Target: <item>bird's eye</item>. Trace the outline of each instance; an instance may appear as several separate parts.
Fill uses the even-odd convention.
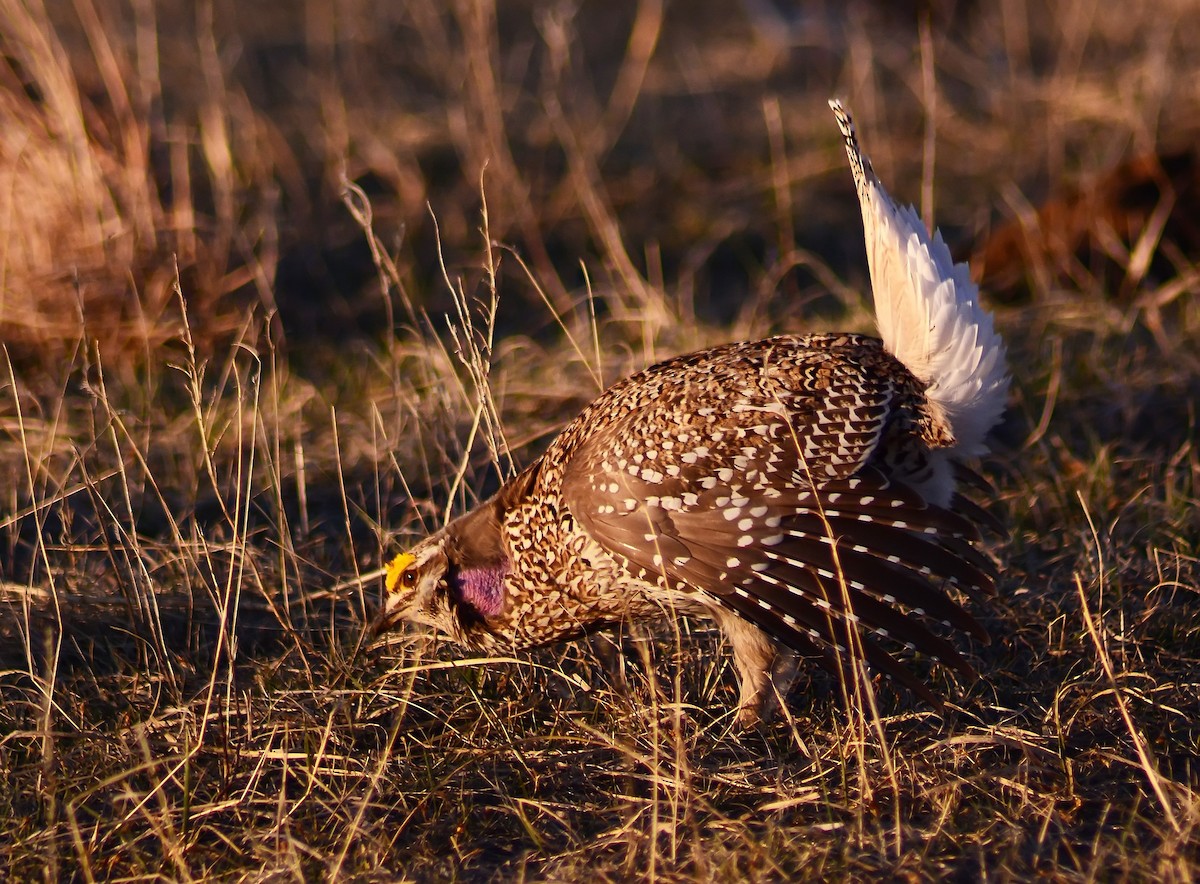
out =
[[[420,571],[415,557],[409,553],[402,553],[394,558],[386,567],[386,588],[388,593],[411,590],[415,588],[418,582]]]

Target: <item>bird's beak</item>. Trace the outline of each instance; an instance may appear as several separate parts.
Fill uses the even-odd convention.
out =
[[[386,610],[382,610],[379,614],[369,628],[369,638],[372,640],[377,639],[392,627],[393,623]]]
[[[375,639],[395,627],[402,618],[401,605],[399,597],[389,594],[385,600],[384,604],[370,628],[370,638]]]

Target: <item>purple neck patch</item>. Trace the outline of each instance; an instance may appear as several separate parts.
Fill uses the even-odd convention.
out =
[[[455,597],[461,603],[469,605],[484,618],[498,618],[504,611],[506,599],[503,583],[508,570],[507,561],[502,561],[493,565],[459,570],[452,575],[452,584]]]

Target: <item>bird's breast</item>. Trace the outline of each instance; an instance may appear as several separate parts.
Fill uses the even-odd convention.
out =
[[[597,543],[567,511],[532,502],[514,508],[508,514],[503,528],[512,566],[505,578],[509,604],[504,616],[515,646],[533,646],[584,633],[604,624],[654,615],[659,609],[647,596],[648,585],[631,574],[627,565]]]

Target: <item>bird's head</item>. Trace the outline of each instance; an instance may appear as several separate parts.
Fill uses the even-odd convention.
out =
[[[377,634],[390,630],[407,621],[422,624],[455,638],[454,620],[447,577],[449,566],[444,532],[427,539],[409,551],[397,555],[387,566],[384,603],[375,627]]]
[[[500,545],[498,523],[486,507],[460,519],[393,559],[387,568],[385,600],[374,629],[377,635],[408,621],[426,626],[455,641],[469,645],[483,644],[510,608],[505,579],[509,571],[509,562]]]

